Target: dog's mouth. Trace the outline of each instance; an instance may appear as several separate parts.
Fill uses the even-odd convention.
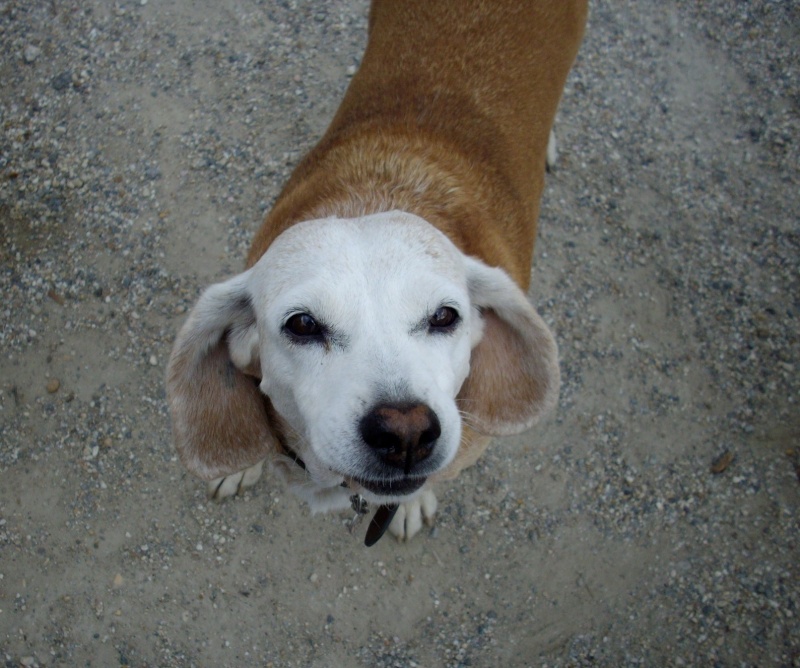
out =
[[[413,493],[422,487],[426,481],[425,477],[405,477],[400,479],[376,481],[356,479],[354,481],[368,491],[378,496],[384,497],[403,496]]]

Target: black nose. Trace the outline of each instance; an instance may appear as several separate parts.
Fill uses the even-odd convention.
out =
[[[395,468],[402,469],[406,475],[410,474],[414,466],[428,457],[441,433],[440,423],[436,415],[427,405],[420,403],[389,403],[376,406],[361,420],[360,427],[361,436],[366,444],[377,451],[382,461]]]

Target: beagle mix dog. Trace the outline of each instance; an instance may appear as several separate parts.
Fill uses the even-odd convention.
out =
[[[385,526],[400,539],[410,539],[437,510],[432,483],[454,477],[483,453],[491,436],[525,431],[557,403],[559,380],[556,342],[526,297],[551,128],[566,78],[576,56],[586,22],[587,0],[374,0],[369,16],[369,39],[363,61],[324,137],[297,167],[253,241],[244,272],[203,292],[177,337],[168,367],[167,388],[177,450],[187,469],[207,482],[217,499],[232,495],[259,479],[264,462],[316,511],[348,508],[364,514],[367,501],[379,506],[367,542],[377,540]]]

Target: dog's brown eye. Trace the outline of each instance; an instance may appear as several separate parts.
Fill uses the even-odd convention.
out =
[[[429,320],[429,324],[432,330],[450,330],[456,325],[459,319],[459,316],[457,312],[453,307],[443,306],[436,310]]]
[[[318,337],[323,334],[322,328],[313,317],[306,313],[299,313],[289,318],[285,325],[285,330],[292,335],[299,338]]]

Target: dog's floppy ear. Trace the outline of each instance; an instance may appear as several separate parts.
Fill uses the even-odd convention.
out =
[[[472,351],[469,374],[458,396],[459,407],[467,414],[469,423],[481,432],[491,435],[506,435],[521,432],[528,428],[557,403],[560,381],[557,347],[553,335],[520,288],[502,269],[490,267],[475,259],[467,258],[468,282],[472,304],[482,312],[484,323],[483,335]]]
[[[211,480],[248,468],[266,457],[276,446],[276,438],[271,430],[264,396],[258,391],[256,376],[260,376],[256,319],[247,285],[249,271],[227,281],[211,286],[203,293],[177,336],[167,369],[167,396],[172,418],[174,439],[181,460],[190,472],[205,480]]]

